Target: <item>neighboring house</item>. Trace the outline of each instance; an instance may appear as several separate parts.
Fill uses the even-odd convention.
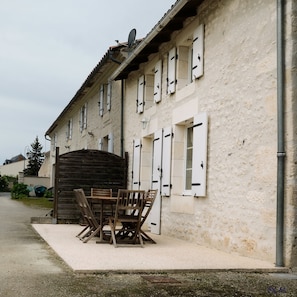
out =
[[[0,175],[14,176],[15,177],[19,175],[19,172],[23,172],[23,171],[26,167],[28,164],[28,160],[21,154],[18,155],[10,159],[6,159],[3,165],[1,166],[0,167]]]
[[[5,165],[17,162],[26,160],[26,159],[22,154],[18,154],[20,155],[15,156],[10,159],[6,159],[3,165]]]
[[[224,251],[275,262],[277,266],[297,266],[296,183],[296,100],[296,71],[297,27],[296,23],[297,1],[275,1],[265,0],[253,1],[179,0],[163,17],[130,56],[119,67],[113,75],[114,80],[124,80],[124,150],[129,153],[130,188],[159,188],[160,192],[150,219],[150,230],[155,233],[160,233]],[[282,40],[287,41],[283,47]]]
[[[83,149],[97,149],[107,151],[122,156],[123,154],[121,146],[121,103],[120,98],[121,86],[121,82],[114,81],[110,81],[109,77],[124,59],[130,49],[124,44],[113,47],[110,47],[104,56],[90,74],[72,99],[62,112],[45,133],[46,138],[51,141],[50,155],[46,156],[45,162],[50,168],[51,184],[54,185],[54,172],[56,148],[59,147],[59,154],[63,154],[72,151]],[[42,171],[47,171],[44,167]]]

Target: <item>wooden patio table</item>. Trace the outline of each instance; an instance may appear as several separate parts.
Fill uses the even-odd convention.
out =
[[[104,240],[103,235],[104,219],[104,204],[108,203],[109,204],[112,206],[113,203],[115,205],[117,201],[117,197],[103,196],[87,196],[87,199],[90,203],[92,208],[93,208],[93,204],[101,203],[100,212],[100,216],[99,221],[100,227],[99,240],[96,241],[96,243],[109,243],[109,241]]]

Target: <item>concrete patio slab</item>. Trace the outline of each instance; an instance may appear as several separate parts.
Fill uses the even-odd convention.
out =
[[[116,248],[112,245],[108,244],[97,244],[95,239],[91,239],[88,243],[84,243],[75,236],[82,230],[82,226],[70,224],[32,224],[33,227],[48,244],[64,261],[67,265],[75,271],[87,273],[94,272],[141,272],[164,271],[180,271],[184,270],[188,271],[215,270],[245,270],[267,272],[288,272],[287,268],[276,268],[273,263],[226,253],[176,239],[164,236],[152,235],[157,244],[146,243],[143,249],[137,245],[125,246]]]

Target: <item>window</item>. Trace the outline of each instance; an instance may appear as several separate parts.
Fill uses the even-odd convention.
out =
[[[193,148],[193,127],[189,127],[187,128],[186,143],[186,166],[185,171],[186,169],[185,180],[185,189],[186,191],[190,191],[192,186],[192,166]]]
[[[71,140],[72,138],[72,128],[73,124],[72,119],[70,119],[67,124],[67,128],[66,137],[67,140]]]
[[[182,89],[184,87],[188,85],[192,82],[192,41],[190,44],[187,38],[187,40],[186,45],[179,46],[178,49],[177,73],[178,89]]]
[[[106,136],[102,138],[99,138],[98,149],[103,151],[107,151],[108,147],[108,137]]]
[[[79,121],[80,127],[80,132],[81,132],[86,129],[87,129],[87,103],[86,103],[81,107],[80,112],[80,123]]]
[[[107,85],[102,84],[100,87],[99,94],[99,103],[98,101],[99,109],[99,115],[102,116],[106,111],[110,111],[111,107],[111,101],[112,85],[110,81]]]
[[[177,72],[177,76],[178,88],[180,89],[186,86],[203,75],[203,61],[204,51],[203,53],[204,47],[203,45],[204,41],[204,28],[202,24],[193,32],[192,36],[188,36],[184,41],[178,48]]]
[[[153,103],[154,82],[154,76],[151,74],[145,74],[147,75],[142,75],[138,78],[137,85],[137,91],[136,112],[139,113],[143,113],[146,106],[146,110],[147,109],[151,107]]]
[[[101,150],[106,151],[112,153],[113,153],[113,137],[112,133],[109,133],[108,135],[102,138],[99,138],[98,145],[98,149]]]

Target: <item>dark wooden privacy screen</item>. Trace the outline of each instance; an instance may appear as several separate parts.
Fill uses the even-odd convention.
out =
[[[88,197],[91,187],[98,188],[111,188],[115,196],[117,193],[118,189],[127,189],[128,154],[126,153],[125,158],[104,151],[94,150],[79,150],[59,155],[59,147],[56,151],[55,178],[55,191],[53,216],[57,223],[78,223],[80,218],[80,213],[76,205],[73,189],[82,188]]]

